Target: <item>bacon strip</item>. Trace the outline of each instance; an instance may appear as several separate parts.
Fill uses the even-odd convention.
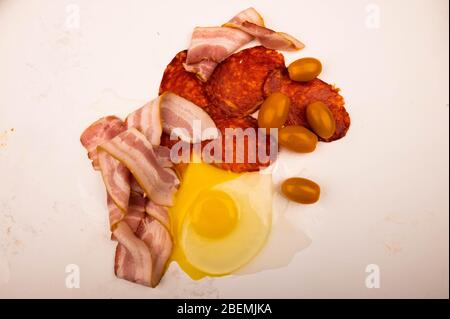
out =
[[[88,155],[95,169],[100,169],[107,192],[107,202],[112,238],[118,241],[116,249],[114,270],[117,277],[133,282],[147,286],[155,287],[159,282],[165,270],[166,264],[172,251],[172,241],[169,231],[170,224],[167,208],[156,204],[148,205],[147,193],[154,202],[163,205],[170,205],[175,191],[179,181],[174,171],[170,169],[173,165],[170,159],[170,148],[159,146],[162,129],[160,110],[160,97],[129,115],[125,123],[115,116],[105,117],[95,122],[84,131],[80,139],[82,144],[88,151]],[[172,98],[167,99],[167,105],[175,107]]]
[[[280,32],[276,32],[265,27],[264,21],[257,11],[253,8],[248,8],[237,15],[221,27],[198,27],[194,29],[191,40],[186,62],[184,65],[186,71],[196,73],[201,80],[207,81],[212,74],[217,65],[241,47],[256,38],[263,46],[270,49],[292,51],[304,48],[304,44],[290,35]]]
[[[110,212],[110,220],[111,230],[114,229],[114,225],[121,221],[125,222],[130,228],[135,233],[140,223],[146,214],[146,205],[147,201],[140,193],[131,192],[128,209],[125,215],[121,210],[120,211],[108,195],[108,208]],[[113,240],[117,240],[112,233],[111,238]]]
[[[188,65],[197,63],[205,60],[209,60],[218,63],[222,61],[240,47],[252,40],[252,36],[244,32],[235,29],[223,27],[196,27],[193,32],[190,45],[187,56],[186,62]]]
[[[125,224],[126,222],[133,232],[137,231],[139,225],[146,214],[146,199],[139,194],[135,193],[131,193],[129,203],[128,210],[123,219]]]
[[[154,218],[160,222],[163,226],[170,230],[170,220],[168,211],[167,207],[159,205],[156,204],[151,201],[148,201],[145,207],[145,210],[148,215]]]
[[[111,140],[99,146],[101,148],[120,161],[128,168],[145,192],[155,203],[168,206],[172,205],[174,193],[179,182],[174,172],[161,166],[157,158],[150,142],[146,139],[144,135],[134,128],[131,128],[120,134]]]
[[[184,66],[187,71],[196,73],[201,80],[206,81],[213,72],[218,63],[222,61],[242,46],[251,41],[254,37],[242,31],[235,28],[219,27],[195,27],[191,40],[191,43],[188,52],[186,62]],[[229,22],[238,23],[242,21],[249,21],[255,24],[264,26],[264,22],[258,12],[253,8],[249,8],[235,15]]]
[[[98,164],[97,153],[97,146],[113,138],[122,132],[126,130],[126,125],[122,120],[115,116],[108,116],[100,119],[91,124],[88,128],[84,130],[80,138],[82,145],[87,149],[88,153],[88,157],[92,160],[92,164],[95,170],[99,170],[100,168]]]
[[[196,137],[198,141],[203,140],[202,136],[194,136],[194,128],[197,124],[198,132],[199,134],[203,135],[204,130],[209,129],[216,129],[216,125],[210,116],[201,108],[190,101],[170,92],[166,92],[161,97],[161,113],[163,120],[163,128],[164,132],[170,135],[174,129],[183,129],[177,132],[176,136],[187,142],[193,142]]]
[[[299,50],[304,48],[306,46],[301,42],[288,34],[281,32],[276,32],[272,30],[248,21],[244,21],[241,23],[228,22],[225,26],[238,29],[245,32],[250,35],[256,38],[263,46],[267,48],[276,50],[293,51]]]
[[[109,217],[110,229],[114,229],[112,228],[123,219],[125,215],[123,211],[119,209],[110,196],[107,193],[107,205],[109,213]]]
[[[142,107],[128,115],[126,122],[127,128],[133,127],[143,133],[148,140],[152,145],[159,145],[162,132],[161,118],[160,113],[160,97],[146,104]]]
[[[131,192],[137,193],[138,194],[144,197],[146,196],[145,192],[133,176],[131,174],[130,180],[130,184]]]
[[[131,281],[147,286],[151,286],[152,280],[152,266],[153,264],[151,252],[145,243],[135,235],[129,226],[124,222],[119,222],[113,232],[114,237],[117,239],[119,243],[116,250],[115,265],[115,273],[118,278],[122,278]]]
[[[207,81],[214,71],[218,63],[210,60],[204,60],[202,61],[197,63],[191,64],[183,63],[183,65],[186,71],[197,74],[200,80],[205,81],[203,82]]]
[[[229,21],[229,23],[241,24],[245,21],[249,21],[256,24],[264,27],[265,23],[263,17],[252,7],[250,7],[240,12]]]
[[[130,195],[130,173],[128,169],[119,161],[106,152],[101,149],[97,150],[98,156],[98,161],[102,175],[105,186],[107,190],[109,196],[121,211],[126,212],[128,207],[128,203]]]
[[[116,247],[115,255],[114,268],[115,275],[119,278],[132,282],[135,282],[135,278],[136,268],[133,258],[130,252],[126,249],[124,245],[118,243]],[[114,235],[112,235],[112,236],[115,241]],[[151,278],[150,281],[151,283]]]
[[[166,146],[160,146],[160,145],[154,147],[154,150],[161,166],[167,168],[173,167],[173,164],[170,157],[170,148],[169,148]]]
[[[168,260],[171,254],[173,245],[171,236],[166,228],[154,218],[147,216],[142,221],[136,233],[137,236],[144,241],[151,253],[152,257],[152,271],[151,286],[154,287],[159,283],[163,274]]]
[[[169,148],[165,146],[154,146],[154,150],[159,162],[161,166],[165,168],[169,168],[173,167],[173,164],[170,157],[170,148]],[[146,197],[146,195],[144,191],[135,178],[131,175],[130,178],[130,184],[132,194],[133,192],[138,194],[144,197]]]

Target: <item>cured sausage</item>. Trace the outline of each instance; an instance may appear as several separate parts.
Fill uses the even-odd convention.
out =
[[[199,80],[195,74],[186,71],[183,66],[186,60],[187,55],[187,51],[185,50],[178,53],[167,66],[164,72],[159,91],[160,96],[164,92],[168,91],[172,92],[186,99],[203,108],[207,107],[210,104],[206,95],[203,82]]]
[[[172,60],[166,68],[160,85],[159,92],[160,95],[165,92],[172,92],[192,102],[206,111],[213,119],[217,118],[221,118],[225,116],[225,113],[221,111],[221,109],[211,105],[205,91],[205,83],[203,82],[193,73],[186,71],[183,65],[185,63],[187,56],[187,50],[178,53]]]
[[[212,164],[219,168],[239,173],[245,172],[258,171],[262,168],[269,166],[276,158],[278,150],[276,141],[268,136],[258,129],[257,122],[254,118],[249,116],[242,118],[233,118],[223,119],[216,121],[216,125],[221,134],[222,150],[221,163],[217,162]],[[231,134],[225,129],[242,129],[244,133],[247,128],[256,133],[252,136],[242,135],[236,134],[231,141],[227,140],[226,133]],[[264,135],[266,140],[257,140],[260,134]],[[232,155],[231,162],[227,157],[226,152]],[[242,145],[243,152],[239,150]],[[243,160],[238,157],[243,155]],[[256,138],[253,144],[252,138]],[[264,154],[264,157],[259,155]]]
[[[268,74],[275,69],[281,68],[285,67],[284,59],[283,55],[274,50],[268,49],[261,46],[246,49],[232,55],[225,60],[217,67],[209,80],[206,84],[206,93],[212,105],[219,108],[230,117],[244,117],[255,112],[264,100],[263,87]]]

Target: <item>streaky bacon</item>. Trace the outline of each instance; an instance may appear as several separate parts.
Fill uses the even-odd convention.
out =
[[[127,211],[125,214],[122,213],[108,196],[108,206],[110,213],[110,220],[111,229],[113,229],[114,225],[121,221],[125,222],[130,228],[135,233],[140,223],[146,214],[146,207],[147,199],[140,194],[132,191],[130,195],[129,203]],[[111,240],[117,240],[112,232],[111,236]],[[121,213],[120,215],[117,213]],[[114,214],[112,217],[111,215]]]
[[[170,230],[170,219],[168,211],[168,208],[164,206],[158,205],[149,200],[146,205],[145,210],[148,215],[154,218],[160,222],[163,226]]]
[[[130,173],[126,166],[119,161],[100,148],[97,152],[98,154],[98,160],[103,180],[109,196],[121,211],[125,212],[127,211],[130,194]]]
[[[183,63],[183,65],[186,71],[196,74],[200,80],[205,81],[203,82],[207,81],[214,71],[218,63],[210,60],[204,60],[197,63],[191,64]]]
[[[120,210],[114,202],[109,194],[107,194],[107,205],[109,213],[109,217],[110,229],[112,230],[114,226],[124,218],[125,214],[122,210]]]
[[[154,146],[154,150],[161,166],[167,168],[173,167],[173,162],[171,161],[170,154],[170,148],[166,147],[168,146],[163,146],[159,145],[158,146]]]
[[[248,8],[235,16],[221,27],[198,27],[194,29],[187,55],[186,63],[184,65],[185,71],[196,73],[199,78],[204,81],[208,80],[217,65],[237,50],[255,38],[264,46],[270,49],[278,50],[293,51],[304,48],[304,44],[290,35],[282,32],[277,32],[265,27],[264,21],[259,13],[253,8]]]
[[[118,243],[116,247],[115,255],[114,268],[114,272],[117,277],[131,282],[135,282],[136,272],[136,267],[132,256],[130,252],[126,249],[124,245]],[[114,235],[112,235],[112,236],[115,241]],[[151,278],[150,281],[151,283]]]
[[[252,40],[252,36],[247,33],[232,28],[220,27],[196,27],[193,32],[190,45],[187,56],[186,62],[188,65],[198,63],[204,60],[209,60],[218,63],[222,61],[240,47]]]
[[[159,145],[162,132],[162,128],[160,112],[160,97],[156,98],[156,99],[149,102],[142,107],[133,112],[129,114],[125,121],[128,128],[134,127],[135,128],[144,134],[144,135],[152,145]]]
[[[194,29],[191,39],[191,43],[189,47],[186,62],[184,66],[187,71],[196,73],[199,78],[203,81],[207,81],[213,72],[218,63],[222,61],[238,49],[252,40],[252,36],[236,28],[220,27],[198,27]],[[253,8],[249,8],[235,15],[229,22],[239,23],[242,21],[249,21],[255,24],[264,26],[264,22],[258,12]]]
[[[131,175],[130,180],[130,184],[131,192],[133,192],[139,194],[144,197],[146,197],[146,195],[144,191],[137,181],[136,180],[133,175]]]
[[[161,97],[161,113],[164,133],[171,135],[173,133],[182,140],[188,142],[195,142],[193,138],[199,138],[203,141],[203,132],[208,129],[217,129],[215,123],[209,115],[200,107],[188,100],[171,92],[165,92]],[[199,132],[202,136],[194,136],[194,128],[197,124]],[[181,130],[177,132],[175,129]]]
[[[275,50],[296,51],[304,48],[305,46],[303,43],[288,34],[281,32],[276,32],[272,30],[248,21],[244,21],[241,23],[230,22],[224,25],[228,27],[236,28],[256,38],[264,47]]]
[[[263,18],[257,11],[257,10],[252,7],[250,7],[240,12],[236,15],[230,20],[229,19],[229,23],[240,24],[241,24],[245,21],[249,21],[256,24],[264,27],[265,23]]]
[[[81,143],[85,147],[88,152],[88,156],[91,160],[93,166],[95,170],[99,170],[97,155],[97,146],[113,138],[122,132],[126,130],[126,125],[122,120],[115,116],[106,116],[92,123],[89,127],[84,130],[80,138]]]
[[[130,196],[129,204],[127,212],[124,217],[123,221],[126,222],[133,232],[137,230],[139,225],[146,214],[146,201],[147,201],[144,197],[139,194],[132,192]]]
[[[173,196],[179,183],[177,176],[171,169],[162,167],[157,158],[150,142],[146,139],[144,135],[134,128],[131,128],[99,146],[101,148],[120,161],[129,169],[149,198],[159,205],[171,206],[173,202]]]
[[[170,221],[167,206],[172,204],[174,192],[179,184],[179,179],[172,169],[173,165],[170,158],[170,149],[159,145],[162,128],[160,109],[160,97],[157,102],[153,101],[128,116],[126,123],[114,116],[109,116],[96,121],[85,130],[81,136],[80,141],[86,149],[95,169],[100,170],[107,192],[107,205],[109,213],[109,221],[113,239],[119,241],[116,248],[114,269],[116,277],[147,286],[155,287],[161,280],[173,248],[173,243],[170,233]],[[189,120],[198,119],[203,120],[203,113],[199,114],[197,108],[187,107],[172,93],[166,96],[166,106],[176,108],[180,111],[186,111]],[[205,124],[211,123],[215,127],[214,123],[208,115]],[[170,117],[174,114],[165,115]]]
[[[116,249],[115,264],[115,273],[118,278],[121,278],[144,285],[151,286],[152,282],[152,271],[153,273],[152,264],[153,266],[152,256],[149,248],[144,241],[137,237],[128,225],[128,224],[122,221],[118,223],[112,233],[119,243]]]
[[[173,245],[171,236],[167,229],[157,220],[151,217],[146,216],[139,225],[136,235],[145,242],[151,253],[152,257],[152,271],[151,286],[154,287],[159,283],[163,274],[168,260],[171,254]]]
[[[173,164],[170,158],[170,148],[169,148],[165,146],[154,146],[154,150],[159,162],[162,167],[167,168],[172,168]],[[147,196],[142,188],[136,180],[132,174],[130,177],[130,182],[131,192],[133,192],[139,194],[144,197],[148,197]]]

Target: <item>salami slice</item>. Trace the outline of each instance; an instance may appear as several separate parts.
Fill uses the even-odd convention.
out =
[[[192,102],[205,110],[213,119],[225,117],[225,113],[221,111],[221,109],[210,105],[210,103],[205,91],[205,83],[203,82],[193,73],[186,71],[183,65],[185,63],[187,55],[187,51],[181,51],[175,56],[166,68],[159,89],[159,94],[169,91],[174,93]]]
[[[258,129],[257,122],[254,118],[249,116],[242,118],[232,118],[217,120],[216,123],[217,128],[220,130],[222,138],[222,150],[221,163],[213,163],[216,167],[238,173],[245,172],[258,171],[262,168],[269,166],[276,158],[278,149],[276,141],[269,136],[267,136]],[[259,140],[258,137],[260,134],[264,134],[266,140]],[[231,133],[236,135],[227,140],[226,135]],[[227,157],[226,152],[232,153],[231,161]],[[248,128],[249,135],[244,134]],[[237,130],[241,130],[242,136]],[[252,130],[255,134],[251,134]]]
[[[206,85],[206,92],[211,104],[219,108],[230,117],[244,117],[255,112],[264,100],[263,87],[266,79],[268,75],[272,70],[285,67],[283,55],[274,50],[268,49],[261,46],[246,49],[232,55],[222,62],[215,70]]]

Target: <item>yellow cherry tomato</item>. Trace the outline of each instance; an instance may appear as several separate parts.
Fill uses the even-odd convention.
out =
[[[289,199],[296,202],[304,204],[310,204],[314,203],[318,201],[320,196],[320,189],[319,185],[312,181],[304,178],[294,177],[296,178],[290,178],[286,180],[282,183],[281,190],[284,195]]]
[[[316,59],[311,57],[302,58],[295,61],[289,65],[288,70],[289,75],[292,80],[297,81],[304,82],[312,80],[320,74],[322,70],[322,65],[320,61]]]
[[[327,105],[319,101],[307,105],[306,113],[307,121],[310,126],[315,133],[319,136],[325,139],[332,137],[336,130],[336,125],[334,117]]]
[[[288,115],[289,109],[291,102],[289,97],[279,92],[275,92],[268,97],[263,103],[259,111],[258,116],[258,126],[261,128],[281,128],[286,121]]]
[[[316,135],[312,132],[306,128],[301,126],[287,126],[279,130],[278,136],[278,140],[279,144],[287,148],[296,152],[304,153],[308,153],[315,150],[318,139]]]

